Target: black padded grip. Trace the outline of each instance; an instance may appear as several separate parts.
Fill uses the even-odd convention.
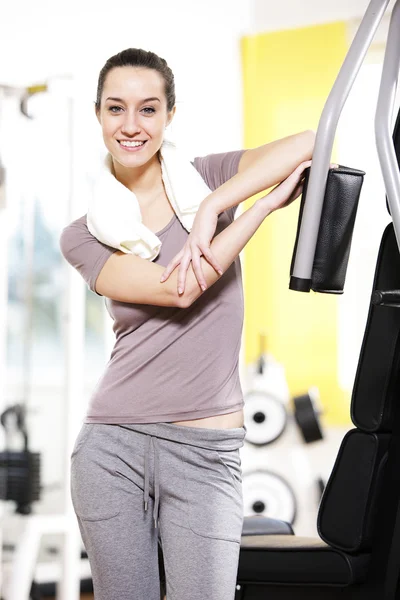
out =
[[[311,289],[316,292],[340,294],[343,292],[357,208],[365,172],[339,165],[339,168],[329,169],[323,204],[311,279]],[[301,202],[295,243],[290,272],[292,277],[302,218],[311,168],[310,167],[304,170],[305,177]],[[297,278],[291,277],[290,289],[298,291],[309,291],[306,286],[299,286]]]

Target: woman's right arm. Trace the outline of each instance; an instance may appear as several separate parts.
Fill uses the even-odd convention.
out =
[[[101,295],[121,302],[147,304],[159,306],[174,306],[184,308],[189,306],[203,293],[198,283],[191,264],[187,272],[187,283],[183,295],[178,295],[177,290],[178,269],[174,270],[166,281],[161,284],[160,279],[165,267],[134,255],[117,251],[109,257],[98,275],[95,286],[96,292]],[[210,248],[225,272],[257,230],[266,217],[271,211],[268,206],[256,200],[253,206],[245,211],[211,241]],[[208,287],[212,285],[221,277],[205,259],[201,257],[203,273]]]

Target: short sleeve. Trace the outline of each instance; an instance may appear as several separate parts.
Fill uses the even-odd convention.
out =
[[[228,180],[237,174],[240,160],[246,149],[239,150],[222,153],[209,154],[203,157],[195,157],[192,163],[203,179],[209,188],[213,191],[219,187]],[[237,208],[237,204],[226,211],[231,217],[233,221]]]
[[[83,278],[91,291],[101,296],[95,289],[95,284],[98,276],[102,268],[110,256],[118,250],[102,243],[93,236],[89,231],[87,227],[85,216],[73,222],[63,229],[60,238],[59,243],[62,254],[69,264],[77,270]]]

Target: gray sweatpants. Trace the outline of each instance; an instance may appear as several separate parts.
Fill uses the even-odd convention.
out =
[[[92,576],[95,600],[160,600],[159,549],[160,543],[165,573],[167,600],[234,600],[243,520],[242,474],[239,448],[243,446],[247,428],[215,429],[182,426],[171,423],[134,424],[84,424],[77,437],[71,457],[71,495],[83,542],[88,555]]]

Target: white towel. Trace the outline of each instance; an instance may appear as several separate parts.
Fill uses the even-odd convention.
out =
[[[156,235],[143,224],[139,204],[135,194],[116,179],[112,172],[112,156],[108,154],[102,159],[100,168],[94,179],[91,198],[89,202],[87,214],[87,225],[90,233],[103,243],[126,253],[131,253],[152,261],[158,256],[162,243]],[[162,178],[168,198],[177,216],[186,230],[190,233],[195,216],[200,204],[211,192],[200,175],[188,159],[176,147],[170,140],[164,140],[160,150],[160,157]]]

